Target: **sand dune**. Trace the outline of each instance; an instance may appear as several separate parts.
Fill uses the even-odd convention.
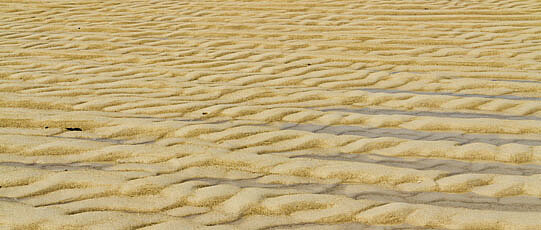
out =
[[[477,1],[242,1],[18,1],[0,0],[0,229],[508,229],[541,229],[541,2],[535,0]]]

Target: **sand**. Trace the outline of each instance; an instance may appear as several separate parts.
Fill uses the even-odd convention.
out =
[[[0,0],[0,229],[418,229],[541,229],[541,2],[533,0],[483,1],[194,1],[22,1]]]

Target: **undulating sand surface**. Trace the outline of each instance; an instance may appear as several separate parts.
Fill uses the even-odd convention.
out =
[[[0,0],[0,229],[418,229],[541,229],[541,0],[366,1],[190,1]]]

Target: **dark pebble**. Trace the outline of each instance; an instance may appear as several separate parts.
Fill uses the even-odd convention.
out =
[[[82,131],[82,129],[80,128],[66,128],[66,130],[71,131]]]

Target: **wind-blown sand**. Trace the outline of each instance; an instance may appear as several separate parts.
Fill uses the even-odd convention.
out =
[[[483,1],[216,1],[18,1],[0,0],[0,229],[424,229],[541,229],[541,2],[535,0]]]

